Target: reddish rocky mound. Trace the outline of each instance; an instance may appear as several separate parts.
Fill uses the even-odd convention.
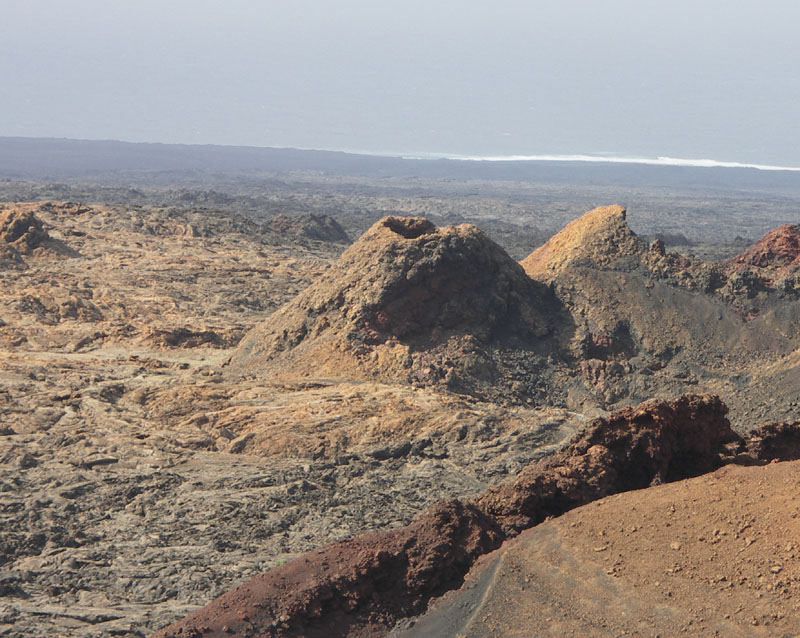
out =
[[[381,636],[399,619],[421,611],[431,598],[460,585],[464,576],[478,556],[496,548],[504,540],[545,519],[607,495],[692,476],[718,467],[737,453],[743,455],[747,444],[730,429],[725,407],[716,396],[687,396],[672,402],[650,402],[596,421],[564,450],[525,469],[513,483],[496,488],[466,504],[455,501],[441,503],[424,512],[410,526],[335,543],[319,551],[303,555],[232,590],[191,615],[157,633],[156,637],[249,635],[270,636]]]
[[[721,454],[726,451],[723,445],[740,441],[726,418],[727,408],[718,397],[689,395],[672,402],[652,401],[633,408],[624,409],[605,420],[599,420],[561,452],[530,465],[521,472],[513,483],[492,488],[474,502],[479,508],[493,516],[509,534],[515,534],[547,518],[610,494],[697,475],[714,469],[722,463]]]
[[[791,272],[800,268],[800,225],[785,224],[770,231],[759,241],[730,260],[729,265],[732,271],[740,271],[748,268],[765,269],[774,273],[772,278],[776,280],[781,279]]]
[[[245,373],[343,378],[373,378],[426,385],[442,385],[456,391],[479,395],[508,394],[531,395],[544,357],[554,352],[553,337],[556,327],[563,330],[570,322],[561,315],[560,306],[549,288],[529,279],[519,265],[473,225],[437,228],[426,219],[386,217],[378,222],[342,254],[339,260],[311,286],[244,337],[229,363],[234,370]]]
[[[464,575],[477,557],[498,547],[504,538],[495,523],[473,507],[453,500],[436,504],[408,526],[385,533],[371,534],[332,544],[318,551],[307,554],[254,578],[217,599],[185,620],[164,629],[155,636],[217,636],[236,635],[329,637],[349,635],[382,635],[398,618],[422,613],[430,599],[460,585]]]

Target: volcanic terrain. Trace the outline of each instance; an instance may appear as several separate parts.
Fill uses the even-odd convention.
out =
[[[352,244],[333,219],[312,215],[255,220],[225,211],[40,202],[6,205],[0,213],[0,357],[0,527],[0,635],[143,636],[169,624],[161,635],[376,635],[431,626],[414,618],[431,606],[452,618],[443,593],[479,581],[465,631],[491,633],[495,617],[505,633],[530,621],[510,614],[503,620],[490,605],[505,573],[495,561],[521,561],[530,534],[553,539],[561,522],[605,506],[611,521],[615,499],[581,507],[609,494],[641,488],[624,499],[685,486],[691,499],[706,478],[681,480],[717,469],[722,496],[728,477],[766,476],[767,468],[727,468],[797,458],[800,325],[794,226],[777,230],[741,256],[709,264],[634,235],[620,206],[597,208],[566,227],[519,264],[474,225],[436,226],[424,218],[384,217]],[[789,593],[783,607],[743,606],[723,620],[683,604],[699,592],[686,585],[665,614],[684,614],[696,636],[724,620],[736,628],[776,623],[791,633],[797,616]],[[581,633],[584,601],[599,605],[608,582],[629,592],[644,585],[644,566],[630,569],[630,582],[608,573],[593,598],[581,591],[563,627]],[[599,558],[559,539],[562,553],[578,566],[620,553],[611,536]],[[641,630],[617,616],[605,619],[610,632]],[[761,528],[755,550],[775,542],[776,530]],[[632,595],[626,613],[648,614],[644,599]],[[722,576],[753,579],[730,562]],[[714,565],[706,554],[687,555],[694,565]],[[544,558],[536,582],[561,596],[544,578]],[[695,524],[721,530],[707,517]],[[699,499],[695,511],[716,511]]]

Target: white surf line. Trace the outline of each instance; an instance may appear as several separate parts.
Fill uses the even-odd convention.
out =
[[[610,163],[711,168],[744,168],[768,171],[800,172],[800,167],[723,161],[708,159],[700,159],[678,158],[663,156],[652,158],[600,156],[582,154],[566,155],[506,155],[484,156],[454,155],[430,153],[417,155],[403,155],[403,159],[427,160],[446,159],[455,161],[494,162],[516,162],[537,161]]]

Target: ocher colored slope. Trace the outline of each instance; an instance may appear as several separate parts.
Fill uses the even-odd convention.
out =
[[[571,264],[591,263],[596,266],[602,267],[626,257],[636,256],[645,250],[644,244],[630,229],[626,223],[626,211],[622,206],[615,205],[595,208],[567,225],[543,245],[535,250],[530,255],[520,262],[529,276],[536,278],[547,278],[556,274]]]

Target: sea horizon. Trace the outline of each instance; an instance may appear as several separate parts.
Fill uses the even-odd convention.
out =
[[[137,141],[111,138],[89,138],[58,136],[24,136],[0,135],[0,139],[18,139],[129,144],[134,145],[153,145],[162,146],[240,148],[340,153],[381,158],[394,158],[416,161],[431,161],[446,160],[462,162],[546,162],[632,164],[656,166],[668,166],[698,168],[729,168],[776,172],[800,172],[800,166],[793,166],[767,163],[692,157],[677,157],[665,155],[643,156],[608,153],[571,153],[465,154],[431,151],[408,152],[404,151],[377,151],[355,148],[318,147],[312,146],[244,144],[228,143],[207,143],[141,140]]]

